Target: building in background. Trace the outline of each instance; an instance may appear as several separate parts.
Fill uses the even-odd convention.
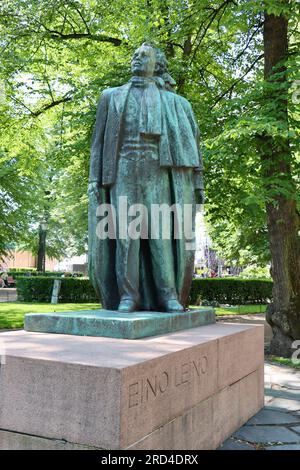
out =
[[[208,266],[207,259],[207,255],[211,246],[211,240],[206,229],[204,219],[204,212],[197,212],[196,219],[196,242],[195,265],[195,269],[203,269]]]
[[[66,258],[60,261],[57,261],[54,268],[55,271],[61,271],[75,273],[82,273],[85,275],[87,275],[88,266],[87,261],[87,254],[83,254],[83,255],[71,257],[72,258]]]
[[[66,258],[62,260],[52,259],[46,257],[45,263],[45,267],[46,271],[57,271],[61,272],[82,273],[87,276],[87,254]],[[2,258],[0,262],[0,270],[8,271],[11,269],[33,269],[37,267],[37,256],[34,255],[29,251],[11,250],[10,254]]]
[[[200,273],[201,276],[208,277],[216,277],[214,276],[222,277],[223,275],[228,273],[224,265],[225,265],[224,260],[218,257],[216,251],[212,249],[212,242],[210,237],[206,228],[204,216],[205,212],[202,211],[196,214],[196,242],[195,265],[195,271]]]
[[[15,249],[10,251],[10,254],[6,256],[1,259],[0,264],[4,270],[8,270],[14,268],[14,269],[23,268],[37,268],[37,256],[33,255],[30,251],[22,251]],[[58,262],[57,260],[46,257],[45,265],[46,271],[51,271],[55,270],[55,266]]]

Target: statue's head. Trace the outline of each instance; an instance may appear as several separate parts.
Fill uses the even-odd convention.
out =
[[[131,70],[134,75],[147,76],[153,76],[154,74],[156,62],[156,53],[155,48],[148,44],[144,43],[134,52],[131,63]]]
[[[155,75],[161,76],[162,75],[166,72],[167,72],[168,64],[165,53],[160,49],[156,48],[155,49],[156,62],[155,67]]]

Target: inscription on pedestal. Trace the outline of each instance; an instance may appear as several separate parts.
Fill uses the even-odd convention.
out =
[[[181,387],[194,381],[199,381],[207,373],[208,367],[208,359],[206,355],[202,355],[197,359],[181,363],[160,372],[152,376],[146,376],[137,381],[130,383],[128,387],[128,407],[131,408],[136,407],[151,400],[154,400],[163,395],[164,395],[173,388]]]

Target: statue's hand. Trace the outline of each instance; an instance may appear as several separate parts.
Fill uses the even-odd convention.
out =
[[[204,204],[205,200],[204,190],[202,189],[196,189],[195,192],[195,198],[196,204]]]
[[[99,183],[97,182],[90,182],[88,186],[88,194],[89,196],[93,194],[94,195],[95,195],[98,200],[100,196],[100,192]]]

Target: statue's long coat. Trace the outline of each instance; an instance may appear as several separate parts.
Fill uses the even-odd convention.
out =
[[[98,105],[96,123],[92,141],[89,181],[99,183],[100,199],[96,198],[94,194],[90,194],[89,213],[89,275],[105,309],[117,309],[120,300],[115,269],[116,240],[110,239],[100,240],[96,235],[96,227],[99,220],[96,216],[96,209],[99,204],[105,202],[110,203],[110,187],[114,184],[116,175],[119,150],[122,137],[122,117],[126,107],[126,101],[131,84],[130,83],[123,86],[106,90],[102,94]],[[161,104],[162,132],[159,143],[159,158],[161,167],[169,167],[172,203],[183,204],[192,204],[195,211],[194,189],[203,189],[202,172],[202,161],[198,145],[198,128],[191,106],[187,100],[179,95],[160,88]],[[187,301],[193,273],[194,261],[194,249],[187,249],[185,238],[173,242],[176,286],[179,299],[184,306]],[[150,310],[158,309],[155,299],[155,289],[152,276],[151,261],[148,250],[144,249],[142,244],[140,268],[140,289],[142,297],[142,308]]]

